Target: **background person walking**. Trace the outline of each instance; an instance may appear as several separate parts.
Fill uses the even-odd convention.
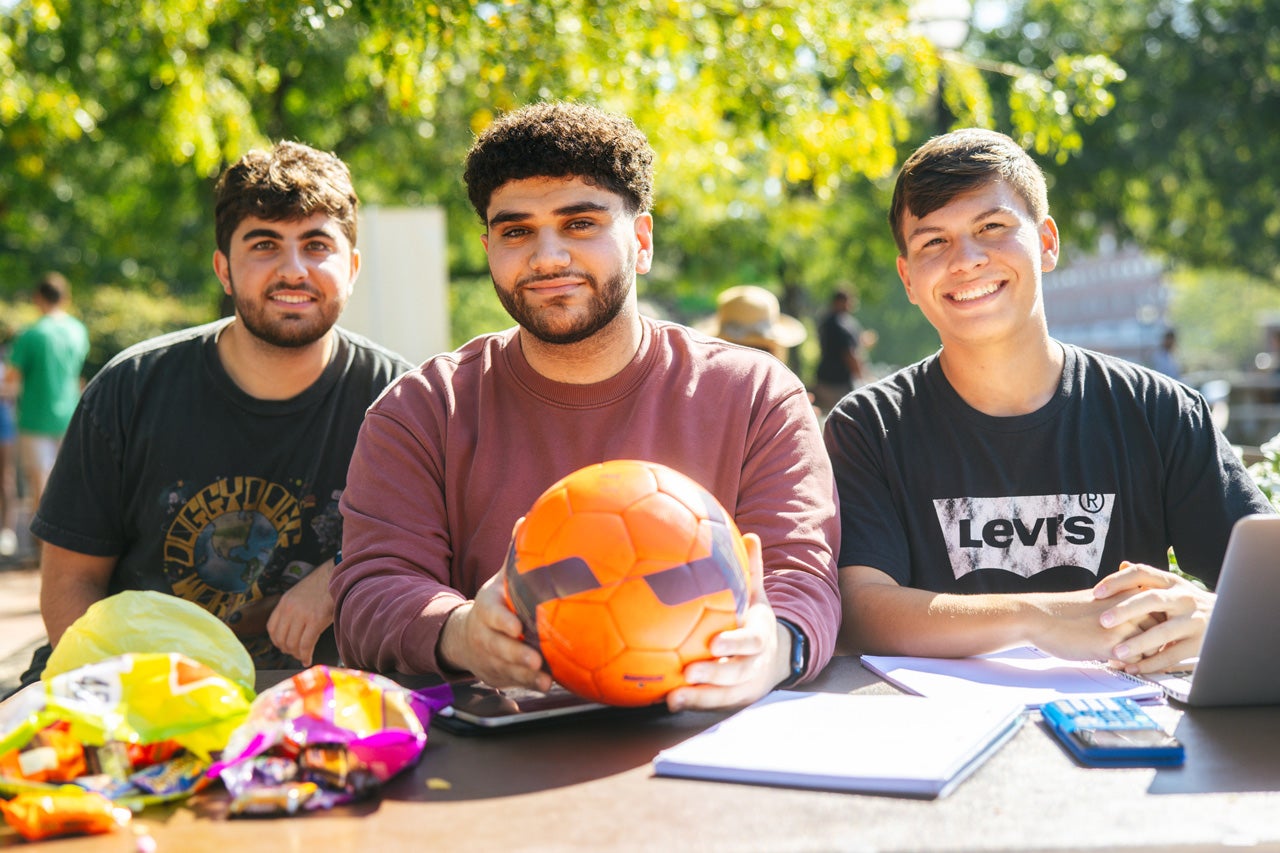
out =
[[[32,507],[38,506],[40,497],[81,392],[81,372],[90,347],[85,325],[67,312],[70,301],[70,285],[64,276],[55,272],[46,274],[36,285],[33,300],[42,317],[18,334],[14,341],[5,375],[5,385],[17,398],[18,458],[26,489],[25,496]]]
[[[864,360],[864,352],[874,341],[876,332],[864,330],[854,316],[858,303],[856,293],[851,288],[837,290],[832,296],[829,311],[818,324],[819,360],[816,370],[814,390],[816,403],[823,413],[829,412],[839,400],[868,378]]]

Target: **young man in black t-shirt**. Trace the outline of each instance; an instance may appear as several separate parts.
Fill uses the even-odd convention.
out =
[[[1271,509],[1213,423],[1204,399],[1185,386],[1146,368],[1060,343],[1048,336],[1040,277],[1057,265],[1060,235],[1049,213],[1044,178],[1034,161],[1006,135],[969,128],[932,139],[904,163],[889,218],[899,249],[898,270],[908,295],[938,332],[943,347],[934,356],[846,397],[829,416],[824,429],[841,501],[842,543],[839,559],[845,648],[874,653],[964,657],[1028,642],[1067,659],[1110,659],[1137,673],[1178,668],[1197,655],[1215,595],[1167,569],[1171,546],[1182,569],[1213,586],[1234,520]]]
[[[355,247],[357,200],[346,165],[335,156],[289,141],[266,151],[251,151],[225,172],[216,189],[216,244],[212,266],[235,307],[235,317],[140,343],[115,357],[87,386],[30,529],[43,541],[41,610],[52,644],[94,602],[122,590],[151,588],[194,601],[228,623],[261,669],[338,660],[315,654],[318,640],[332,622],[334,606],[327,585],[342,538],[338,505],[354,443],[366,409],[390,381],[411,367],[402,358],[335,326],[359,272],[360,256]],[[23,682],[39,677],[48,647],[39,652]]]

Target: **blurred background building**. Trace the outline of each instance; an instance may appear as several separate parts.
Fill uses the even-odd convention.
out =
[[[1170,325],[1167,314],[1170,294],[1165,280],[1163,263],[1132,246],[1117,246],[1113,238],[1105,238],[1093,253],[1082,255],[1066,253],[1060,267],[1044,277],[1044,299],[1050,333],[1057,339],[1150,366],[1163,334]]]

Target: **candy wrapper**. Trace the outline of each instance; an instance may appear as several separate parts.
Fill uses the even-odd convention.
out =
[[[66,788],[48,792],[20,794],[7,802],[0,801],[6,822],[31,842],[64,835],[106,833],[129,824],[132,815],[128,809],[114,805],[111,800],[101,795],[74,788]]]
[[[0,704],[0,793],[46,792],[67,781],[131,807],[180,798],[192,792],[215,754],[223,750],[232,732],[247,718],[252,697],[245,689],[182,654],[124,654],[44,679]]]
[[[300,809],[315,810],[366,797],[377,791],[383,783],[417,762],[425,745],[430,716],[453,700],[447,684],[415,693],[378,674],[317,665],[261,693],[254,701],[247,720],[231,736],[221,761],[209,769],[208,776],[219,775],[233,797],[232,814],[290,814]]]

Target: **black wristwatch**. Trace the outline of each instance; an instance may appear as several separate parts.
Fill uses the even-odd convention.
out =
[[[806,637],[795,624],[786,619],[778,618],[778,624],[785,628],[792,637],[789,675],[776,688],[785,689],[795,685],[802,678],[806,671],[808,659],[808,649]]]

